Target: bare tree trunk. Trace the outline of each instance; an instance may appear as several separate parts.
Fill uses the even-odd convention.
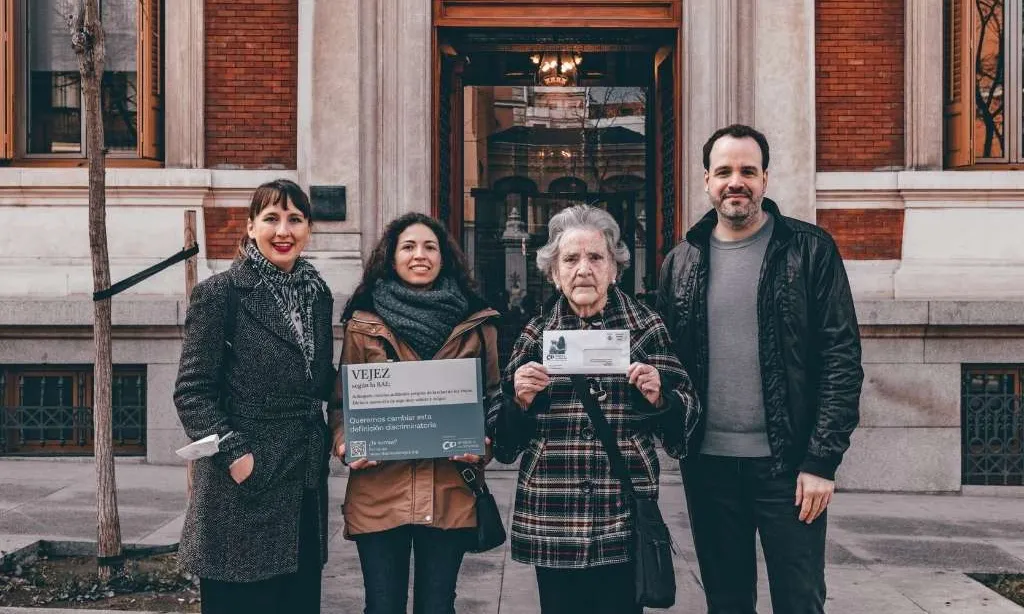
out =
[[[105,45],[98,0],[77,0],[74,15],[69,21],[72,32],[72,44],[79,61],[86,117],[87,152],[89,163],[89,234],[95,292],[106,289],[111,285],[105,212],[105,148],[101,104],[101,83],[104,65]],[[97,545],[98,574],[101,580],[108,580],[121,565],[123,554],[118,510],[112,438],[112,401],[111,298],[94,302],[94,343],[95,347],[93,408],[95,457],[97,477],[98,536]]]
[[[187,304],[190,299],[193,290],[197,282],[198,275],[197,266],[197,256],[192,256],[186,261],[185,276],[185,299]],[[185,212],[184,233],[184,248],[189,250],[196,242],[196,211],[190,210]],[[193,492],[194,461],[188,460],[186,464],[186,485],[187,501],[191,503]]]

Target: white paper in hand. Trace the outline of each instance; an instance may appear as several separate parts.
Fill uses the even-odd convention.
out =
[[[550,374],[626,374],[630,363],[630,330],[596,329],[586,330],[544,330],[543,335],[543,363]]]
[[[209,457],[215,455],[219,450],[219,444],[221,440],[218,434],[212,434],[176,450],[178,456],[187,460],[196,460],[200,458]],[[229,437],[231,432],[225,438]]]

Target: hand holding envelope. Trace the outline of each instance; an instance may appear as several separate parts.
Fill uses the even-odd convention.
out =
[[[513,381],[517,404],[526,409],[531,405],[537,394],[546,388],[550,383],[550,378],[544,365],[531,361],[519,367],[514,374]]]
[[[635,386],[649,403],[656,407],[662,407],[664,402],[662,398],[662,391],[660,374],[655,367],[641,362],[634,362],[629,366],[628,373],[628,380],[630,384]]]
[[[550,375],[583,374],[625,374],[629,384],[635,386],[648,402],[657,407],[664,405],[660,374],[655,367],[641,362],[630,363],[630,335],[628,330],[550,330],[543,333],[543,365],[532,361],[516,369],[513,382],[517,401],[522,407],[529,407],[538,393],[545,389],[550,383]]]
[[[544,365],[549,373],[562,375],[573,374],[595,375],[600,374],[627,374],[630,363],[630,330],[621,330],[588,329],[586,330],[547,330],[543,332],[542,347]]]

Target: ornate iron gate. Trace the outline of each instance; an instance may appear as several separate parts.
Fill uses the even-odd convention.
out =
[[[1024,369],[1005,368],[965,367],[962,380],[962,435],[963,455],[962,480],[964,485],[1024,485],[1024,411],[1022,401],[1022,385],[1024,381]]]

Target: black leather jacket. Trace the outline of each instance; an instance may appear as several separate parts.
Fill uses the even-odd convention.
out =
[[[832,479],[850,443],[850,435],[859,422],[859,401],[863,377],[859,331],[847,275],[835,243],[822,228],[780,215],[778,205],[765,197],[761,206],[776,219],[761,271],[758,291],[759,351],[767,430],[776,474],[793,469]],[[707,293],[709,277],[708,253],[711,233],[718,221],[713,209],[688,232],[685,239],[668,254],[662,266],[657,303],[674,341],[676,352],[696,387],[701,403],[706,407],[708,380],[708,336]],[[699,425],[690,448],[699,451],[704,423]]]

